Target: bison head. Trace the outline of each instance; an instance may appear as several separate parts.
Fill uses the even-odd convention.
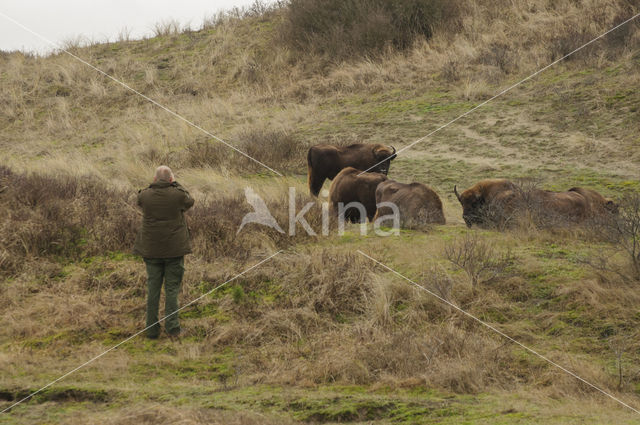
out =
[[[387,175],[390,167],[390,161],[397,157],[396,153],[396,149],[392,146],[388,147],[381,145],[376,145],[373,149],[373,153],[376,163],[375,167],[368,171],[381,173]]]
[[[467,190],[460,194],[457,192],[457,188],[454,184],[454,193],[461,204],[463,209],[463,218],[467,226],[470,227],[474,224],[482,224],[482,210],[485,200],[481,193],[476,191]]]

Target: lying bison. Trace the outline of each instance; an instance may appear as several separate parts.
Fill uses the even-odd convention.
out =
[[[333,180],[340,171],[347,167],[353,167],[358,170],[376,172],[384,174],[388,173],[390,166],[390,161],[396,157],[396,149],[379,144],[353,144],[345,147],[329,145],[317,145],[310,148],[307,155],[308,169],[308,183],[310,192],[313,196],[317,196],[326,179]]]
[[[398,207],[400,226],[404,228],[413,228],[432,223],[439,224],[445,224],[445,220],[442,203],[436,192],[424,184],[415,182],[406,184],[391,180],[387,180],[379,184],[376,189],[375,198],[378,209],[375,218],[387,215],[392,215],[394,212],[391,206],[380,205],[383,203],[391,203]]]
[[[589,211],[594,215],[605,213],[618,213],[618,204],[611,199],[603,197],[601,194],[594,190],[586,188],[575,187],[568,190],[571,192],[575,192],[581,194],[587,200]]]
[[[537,216],[546,224],[563,223],[569,222],[578,223],[588,220],[600,219],[605,218],[612,213],[617,213],[617,205],[611,200],[604,197],[594,190],[580,187],[574,187],[565,192],[558,192],[535,189],[531,191],[530,199],[527,205],[534,213],[534,217]]]
[[[463,208],[463,218],[468,227],[474,224],[483,225],[504,225],[508,224],[521,215],[528,214],[534,219],[543,224],[572,223],[578,223],[590,218],[598,217],[606,213],[616,212],[616,204],[611,200],[605,198],[594,190],[576,187],[564,192],[557,192],[537,189],[523,190],[512,182],[504,179],[489,179],[480,181],[470,188],[459,194],[455,185],[454,191]]]
[[[589,217],[591,213],[588,200],[581,194],[575,191],[558,192],[536,189],[532,189],[527,202],[522,204],[522,208],[532,212],[532,218],[543,224],[563,224],[569,222],[575,223],[580,222]]]
[[[454,192],[462,206],[463,210],[463,218],[467,226],[487,224],[501,224],[508,220],[512,215],[515,209],[518,191],[517,185],[505,179],[487,179],[481,181],[459,194],[455,185]],[[500,217],[495,217],[497,213]]]
[[[330,187],[329,197],[330,207],[334,214],[339,215],[344,214],[345,219],[355,223],[356,222],[365,223],[367,218],[371,221],[376,213],[376,189],[379,184],[387,179],[386,175],[374,172],[361,174],[361,171],[352,167],[347,167],[337,174]]]

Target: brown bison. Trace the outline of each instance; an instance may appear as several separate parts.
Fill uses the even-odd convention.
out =
[[[424,184],[415,182],[406,184],[391,180],[387,180],[378,185],[376,191],[376,203],[378,207],[375,218],[387,215],[392,215],[394,212],[390,206],[380,206],[381,203],[386,202],[392,203],[397,206],[399,214],[400,226],[404,228],[411,228],[431,223],[440,224],[445,224],[445,220],[442,203],[436,192]]]
[[[593,219],[605,217],[611,213],[617,213],[617,206],[612,200],[605,198],[597,192],[591,189],[578,187],[574,187],[565,192],[558,192],[534,189],[529,193],[529,202],[525,205],[534,212],[534,217],[541,219],[547,224],[572,222],[578,223],[588,219]]]
[[[390,161],[396,157],[396,149],[379,144],[353,144],[345,147],[329,145],[317,145],[310,148],[307,155],[308,169],[308,183],[310,192],[313,196],[317,196],[323,185],[325,179],[333,180],[341,170],[347,167],[353,167],[358,170],[376,172],[384,174],[388,173],[390,166]]]
[[[491,179],[480,181],[459,195],[454,185],[454,191],[463,208],[463,218],[469,227],[475,224],[484,224],[505,225],[520,213],[530,213],[533,218],[546,224],[563,223],[569,222],[578,223],[590,218],[596,217],[609,212],[616,213],[616,204],[611,200],[605,198],[594,190],[576,187],[564,192],[557,192],[537,189],[523,190],[510,181],[502,179]]]
[[[507,220],[513,214],[518,196],[518,189],[515,184],[505,179],[487,179],[481,181],[459,194],[455,185],[454,192],[462,206],[463,210],[463,218],[466,224],[470,227],[474,224],[498,224]],[[495,212],[499,212],[499,217],[495,217]]]
[[[367,173],[361,174],[361,171],[352,167],[348,167],[340,171],[333,181],[330,187],[329,198],[331,209],[337,215],[344,214],[344,218],[353,222],[365,223],[367,218],[372,220],[376,212],[376,189],[379,184],[387,179],[386,175],[379,173]],[[351,203],[356,203],[352,205],[347,205]]]
[[[618,206],[616,202],[609,198],[606,198],[596,191],[591,189],[578,187],[575,187],[568,190],[571,192],[576,192],[584,196],[588,203],[591,214],[596,215],[604,213],[618,213]]]
[[[532,189],[528,198],[528,202],[523,203],[522,207],[532,212],[534,218],[546,224],[550,224],[572,222],[580,222],[590,216],[589,202],[583,195],[575,191],[558,192],[536,189]]]

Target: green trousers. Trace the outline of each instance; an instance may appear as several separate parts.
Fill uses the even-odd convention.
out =
[[[146,332],[148,338],[156,338],[160,335],[161,326],[158,322],[158,313],[161,290],[164,280],[165,290],[165,311],[164,316],[170,316],[165,319],[165,329],[168,334],[173,335],[180,333],[180,326],[178,317],[178,313],[172,314],[178,310],[179,306],[178,301],[178,297],[184,272],[184,257],[178,257],[174,258],[144,258],[147,274],[147,301],[146,324],[148,328]]]

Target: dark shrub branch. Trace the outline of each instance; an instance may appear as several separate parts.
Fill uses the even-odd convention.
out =
[[[465,271],[469,278],[474,289],[481,283],[490,281],[504,274],[514,261],[516,257],[510,253],[497,253],[491,243],[479,238],[477,234],[471,233],[447,245],[444,251],[445,257],[453,264]]]

